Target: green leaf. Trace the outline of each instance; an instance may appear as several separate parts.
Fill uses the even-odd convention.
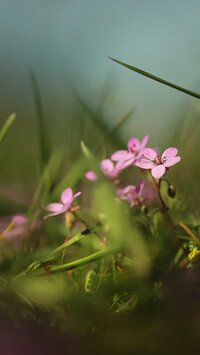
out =
[[[180,86],[176,85],[161,78],[144,71],[138,68],[132,66],[108,56],[108,58],[125,67],[129,69],[139,73],[140,74],[150,78],[163,84],[171,87],[177,90],[185,93],[196,98],[200,99],[200,94],[193,92]]]
[[[12,124],[16,117],[16,114],[14,113],[12,113],[7,119],[5,123],[0,131],[0,143],[2,142],[5,137],[6,134],[8,130]]]

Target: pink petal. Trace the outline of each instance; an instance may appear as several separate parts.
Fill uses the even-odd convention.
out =
[[[27,235],[29,231],[29,229],[25,227],[18,227],[20,228],[15,228],[9,231],[5,234],[3,239],[2,242],[9,240],[15,237],[23,237]]]
[[[114,169],[114,163],[109,159],[105,159],[101,161],[100,164],[100,168],[102,172],[107,174],[111,173]]]
[[[120,170],[120,172],[126,168],[134,164],[135,162],[135,157],[128,160],[124,161],[119,161],[117,164],[116,163],[116,168]],[[119,163],[118,167],[117,165]],[[119,176],[119,173],[118,174]]]
[[[162,164],[156,166],[152,169],[151,173],[154,178],[159,178],[164,175],[165,171],[166,170],[164,165]]]
[[[82,193],[83,192],[78,192],[73,196],[73,200],[77,197],[81,195]]]
[[[140,149],[143,149],[146,145],[148,141],[149,137],[149,135],[146,135],[142,141],[141,144]]]
[[[118,189],[117,192],[120,196],[125,196],[129,193],[131,192],[129,191],[135,190],[135,186],[133,185],[129,185],[124,188]]]
[[[120,175],[119,174],[124,168],[124,164],[126,164],[126,161],[118,161],[115,166],[115,171],[116,175]]]
[[[156,165],[151,161],[146,159],[140,158],[140,159],[135,161],[135,166],[137,166],[143,169],[151,169]]]
[[[137,194],[140,195],[141,194],[144,187],[145,182],[143,181],[145,180],[141,179],[138,184],[137,184],[135,189]]]
[[[52,212],[56,212],[61,213],[61,212],[63,208],[63,204],[59,203],[51,203],[46,206],[45,207],[46,210]]]
[[[28,221],[28,220],[24,215],[20,214],[17,214],[12,217],[12,222],[16,225],[23,225],[27,223]]]
[[[162,161],[164,159],[172,158],[176,156],[178,152],[177,148],[171,147],[167,149],[163,152],[163,153],[161,157]]]
[[[143,153],[145,157],[151,160],[154,160],[156,158],[157,154],[158,153],[154,150],[150,148],[144,148]]]
[[[136,189],[134,185],[130,185],[124,188],[120,189],[117,190],[118,195],[122,198],[121,199],[128,201],[129,203],[133,203],[134,201],[137,197]]]
[[[88,180],[93,181],[99,180],[98,179],[98,178],[95,172],[93,171],[87,171],[85,174],[85,176]]]
[[[132,138],[128,141],[127,148],[128,146],[128,150],[138,151],[140,148],[140,141],[136,138]]]
[[[111,159],[114,161],[126,160],[131,158],[135,155],[134,154],[125,150],[119,150],[112,154]]]
[[[181,159],[181,157],[179,156],[175,157],[165,160],[167,161],[163,163],[165,164],[164,165],[167,167],[173,166],[174,165],[180,161]]]
[[[49,217],[58,215],[62,213],[62,211],[60,212],[56,212],[49,214],[45,216],[44,215],[44,219],[47,219]]]
[[[68,188],[64,190],[61,195],[61,200],[64,205],[66,203],[69,202],[71,203],[72,201],[73,193],[71,188]]]

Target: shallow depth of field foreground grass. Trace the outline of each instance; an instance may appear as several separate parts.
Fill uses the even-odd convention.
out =
[[[200,168],[199,160],[200,142],[200,117],[198,113],[188,119],[181,117],[177,125],[172,126],[167,144],[164,131],[160,133],[163,138],[163,146],[159,146],[144,129],[143,136],[138,138],[131,130],[128,143],[120,139],[120,129],[135,113],[130,111],[110,129],[103,123],[99,114],[81,99],[74,100],[74,110],[69,118],[65,133],[57,145],[50,140],[54,134],[46,125],[36,80],[32,73],[32,79],[38,119],[34,137],[36,152],[31,152],[17,138],[18,116],[13,114],[5,122],[0,132],[1,158],[3,166],[2,180],[7,192],[0,198],[1,224],[0,247],[0,309],[1,317],[0,330],[2,335],[1,348],[11,352],[47,354],[55,353],[82,354],[94,353],[105,354],[198,354],[200,315]],[[27,153],[35,157],[24,165],[20,177],[18,165],[22,165]],[[9,144],[16,147],[16,156],[10,160]],[[19,187],[24,203],[15,202]]]

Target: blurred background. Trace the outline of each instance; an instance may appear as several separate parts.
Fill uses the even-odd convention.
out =
[[[200,3],[196,0],[188,1],[178,0],[161,1],[155,0],[146,1],[128,0],[123,1],[61,0],[17,0],[0,0],[0,91],[1,95],[0,118],[1,126],[10,112],[16,112],[17,118],[1,148],[0,159],[1,169],[0,176],[2,193],[13,197],[12,187],[6,188],[7,184],[12,182],[13,189],[18,191],[18,200],[21,199],[20,185],[23,179],[23,188],[33,186],[38,170],[39,145],[36,108],[30,74],[32,69],[37,80],[42,102],[46,138],[49,151],[60,145],[66,150],[66,159],[73,161],[80,152],[80,142],[82,138],[92,150],[96,145],[95,131],[97,124],[93,124],[85,116],[94,115],[102,129],[115,127],[130,110],[134,109],[132,116],[123,126],[118,133],[124,145],[129,137],[136,136],[141,140],[148,132],[151,136],[149,143],[152,147],[160,145],[162,150],[170,143],[177,123],[181,119],[190,119],[197,116],[198,108],[198,100],[141,76],[109,60],[108,55],[194,91],[200,92],[200,50],[198,45],[200,33],[199,23]]]

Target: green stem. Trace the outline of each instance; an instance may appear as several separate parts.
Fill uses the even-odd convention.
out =
[[[158,182],[157,188],[159,197],[162,205],[163,212],[169,211],[168,210],[169,208],[167,207],[162,197],[161,192],[161,180],[162,182],[161,177]]]

